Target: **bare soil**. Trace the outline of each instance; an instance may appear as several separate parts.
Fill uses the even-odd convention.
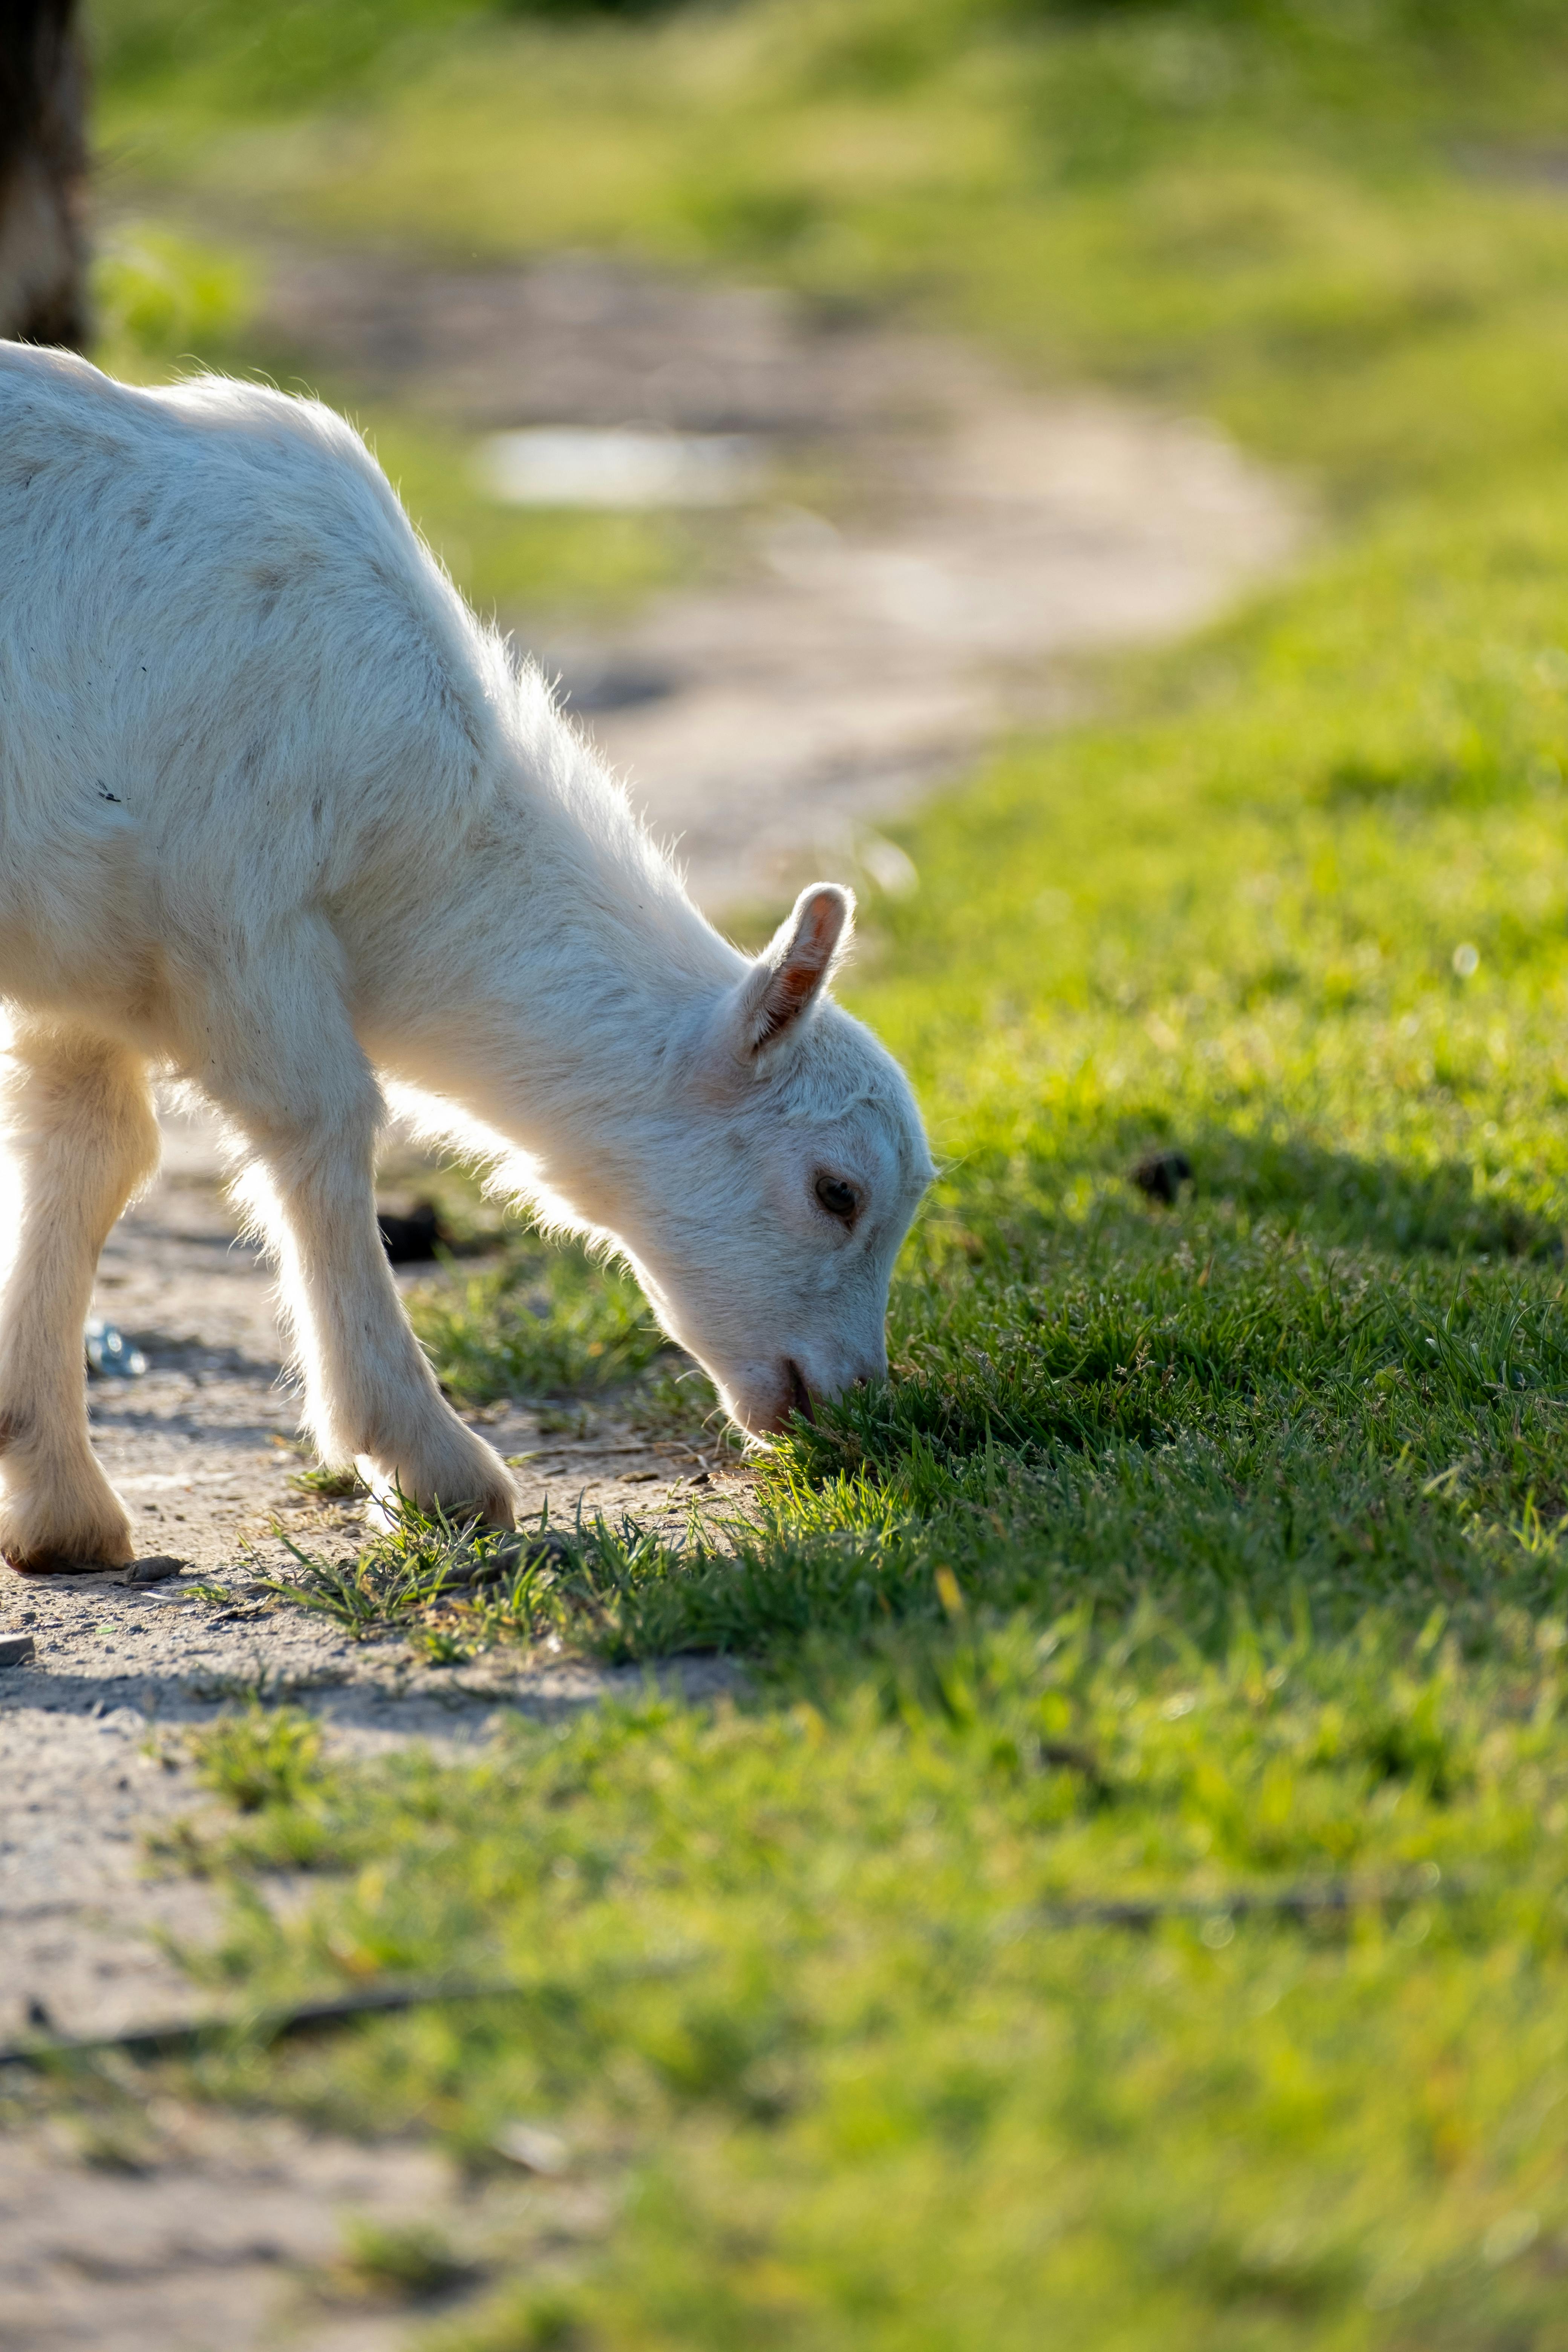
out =
[[[814,871],[876,870],[874,826],[960,770],[1000,727],[1078,708],[1071,657],[1181,632],[1289,552],[1298,522],[1278,491],[1205,428],[1090,396],[1026,397],[966,350],[871,324],[818,320],[768,291],[695,285],[578,257],[511,273],[420,274],[358,257],[279,257],[272,298],[277,330],[340,371],[475,431],[530,422],[648,422],[755,433],[795,478],[813,470],[840,486],[830,517],[795,507],[760,509],[722,585],[668,596],[608,638],[529,630],[663,835],[679,837],[699,898],[716,912],[773,896]],[[154,1934],[206,1937],[214,1922],[204,1888],[147,1874],[145,1832],[195,1801],[176,1734],[253,1691],[296,1697],[353,1754],[421,1738],[453,1755],[484,1740],[499,1706],[578,1707],[629,1678],[563,1660],[453,1671],[420,1666],[397,1641],[357,1645],[258,1588],[286,1530],[308,1548],[353,1549],[353,1509],[302,1496],[269,1282],[226,1210],[212,1131],[171,1118],[163,1176],[110,1240],[96,1302],[147,1354],[144,1378],[91,1384],[95,1443],[155,1552],[186,1559],[193,1572],[142,1590],[107,1576],[0,1581],[0,1632],[33,1634],[34,1662],[0,1670],[0,1754],[11,1790],[0,1846],[0,2043],[42,2023],[79,2035],[190,2013],[200,2002]],[[132,2166],[76,2141],[56,2116],[0,2142],[0,2338],[17,2347],[240,2352],[267,2341],[356,2352],[403,2341],[407,2317],[342,2295],[333,2283],[342,2210],[437,2215],[483,2277],[487,2245],[603,2226],[595,2191],[552,2183],[477,2198],[427,2151],[354,2148],[284,2126],[170,2112],[153,2119]],[[492,1443],[518,1456],[525,1506],[676,1519],[694,1498],[734,1500],[747,1474],[706,1441],[657,1441],[604,1410],[574,1434],[516,1405],[484,1419]],[[734,1681],[723,1662],[687,1661],[679,1673],[695,1694]]]
[[[285,2344],[299,2352],[385,2352],[476,2295],[503,2269],[548,2268],[605,2234],[614,2213],[616,2167],[591,2151],[554,2178],[468,2176],[427,2145],[363,2146],[275,2118],[227,2116],[165,2096],[130,2116],[78,2118],[57,2107],[0,2137],[0,2338],[9,2347],[52,2352],[254,2352]],[[438,2294],[404,2300],[352,2263],[354,2226],[436,2234],[455,2274]]]

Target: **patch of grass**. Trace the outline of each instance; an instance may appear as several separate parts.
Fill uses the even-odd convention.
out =
[[[270,1587],[281,1599],[334,1620],[358,1642],[395,1632],[405,1634],[429,1663],[456,1665],[503,1642],[529,1646],[540,1638],[574,1637],[578,1553],[585,1540],[579,1528],[576,1541],[550,1529],[500,1531],[399,1501],[388,1526],[356,1553],[327,1559],[282,1537],[299,1571]]]
[[[314,1720],[296,1708],[268,1706],[257,1699],[244,1713],[226,1716],[188,1735],[188,1744],[197,1780],[245,1812],[298,1803],[321,1776],[321,1734]]]
[[[603,1388],[648,1368],[670,1346],[652,1318],[635,1280],[619,1268],[599,1265],[579,1247],[551,1249],[531,1236],[511,1243],[502,1265],[476,1274],[458,1290],[450,1282],[420,1288],[407,1301],[416,1327],[447,1391],[463,1404],[481,1404],[503,1396],[538,1398]]]
[[[680,1541],[645,1528],[627,1516],[614,1527],[601,1516],[566,1528],[543,1525],[504,1533],[402,1502],[390,1526],[357,1552],[330,1560],[283,1537],[299,1571],[270,1589],[289,1602],[331,1618],[359,1641],[398,1632],[430,1663],[457,1665],[501,1644],[591,1651],[619,1663],[681,1649],[741,1647],[752,1623],[730,1595],[737,1559],[766,1578],[774,1565],[750,1521],[700,1522],[695,1516]],[[694,1575],[708,1600],[696,1599]]]
[[[356,1471],[351,1468],[332,1467],[318,1465],[290,1475],[289,1486],[314,1499],[324,1500],[343,1499],[366,1492]]]
[[[442,2231],[416,2221],[392,2224],[363,2216],[350,2216],[343,2225],[344,2251],[330,2277],[332,2291],[373,2300],[406,2304],[428,2301],[469,2280],[471,2269],[454,2254]]]
[[[898,1619],[940,1621],[937,1572],[945,1566],[981,1609],[1058,1611],[1084,1597],[1119,1615],[1152,1589],[1198,1639],[1223,1639],[1238,1605],[1267,1622],[1303,1607],[1325,1634],[1348,1628],[1369,1608],[1416,1622],[1440,1601],[1468,1644],[1488,1646],[1500,1603],[1551,1615],[1568,1606],[1568,1349],[1557,1260],[1377,1244],[1401,1198],[1371,1193],[1371,1240],[1340,1239],[1341,1196],[1258,1214],[1222,1196],[1168,1212],[1144,1206],[1121,1177],[1068,1169],[1082,1218],[1014,1180],[1007,1222],[979,1253],[954,1241],[973,1234],[987,1194],[965,1171],[924,1231],[895,1303],[896,1379],[801,1424],[763,1465],[751,1511],[678,1544],[631,1523],[553,1531],[566,1559],[504,1584],[505,1538],[476,1538],[490,1560],[484,1607],[447,1589],[469,1567],[468,1531],[410,1517],[353,1559],[310,1563],[304,1589],[365,1630],[436,1620],[471,1647],[551,1633],[617,1661],[714,1649],[776,1659],[825,1633],[859,1641]]]
[[[1037,370],[1094,372],[1207,414],[1357,499],[1474,467],[1479,452],[1466,419],[1486,404],[1511,457],[1552,446],[1562,424],[1560,284],[1568,224],[1551,190],[1550,162],[1568,105],[1568,59],[1551,1],[1487,9],[1297,0],[1284,6],[1035,5],[1035,0],[772,0],[549,26],[475,8],[386,19],[372,73],[290,85],[283,117],[257,55],[262,30],[299,13],[264,10],[253,32],[226,5],[221,35],[170,51],[121,41],[147,0],[103,0],[105,129],[128,171],[187,198],[267,212],[306,233],[492,260],[569,246],[631,247],[676,263],[766,273],[831,306],[889,302],[981,329]],[[366,13],[337,3],[309,13],[363,41]]]
[[[423,2114],[474,2164],[518,2113],[562,2125],[584,2186],[617,2191],[610,2242],[571,2249],[456,2339],[470,2347],[524,2344],[545,2290],[583,2347],[765,2341],[782,2325],[805,2345],[1032,2347],[1048,2310],[1056,2342],[1232,2347],[1556,2342],[1568,2229],[1563,1839],[1568,1794],[1560,1625],[1468,1667],[1436,1622],[1413,1646],[1368,1628],[1342,1644],[1242,1632],[1207,1658],[1152,1609],[1107,1640],[1082,1610],[1058,1622],[882,1641],[870,1673],[808,1672],[793,1706],[705,1718],[654,1700],[550,1730],[518,1725],[482,1763],[447,1770],[412,1756],[333,1780],[314,1810],[322,1893],[307,1912],[242,1908],[215,1967],[268,1998],[387,1977],[494,1976],[519,1988],[508,2000],[428,2009],[268,2061],[240,2052],[206,2060],[208,2091],[281,2098],[322,2122],[370,2131]],[[236,1833],[243,1872],[295,1856],[289,1823],[266,1815]],[[1145,1906],[1131,1927],[1103,1916],[1106,1901]]]

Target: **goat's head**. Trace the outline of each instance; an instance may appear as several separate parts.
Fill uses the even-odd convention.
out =
[[[766,950],[702,1017],[684,1061],[677,1117],[666,1124],[658,1155],[665,1168],[656,1214],[643,1217],[629,1251],[663,1325],[712,1374],[729,1412],[753,1435],[782,1431],[793,1412],[886,1372],[885,1318],[892,1263],[933,1170],[912,1093],[898,1066],[866,1029],[823,995],[847,940],[853,904],[848,892],[824,883],[806,889]]]

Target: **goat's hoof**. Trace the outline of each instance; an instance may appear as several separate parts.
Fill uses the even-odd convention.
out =
[[[510,1532],[515,1528],[517,1513],[517,1496],[510,1488],[503,1494],[491,1494],[468,1506],[466,1516],[478,1518],[484,1529]]]
[[[0,1504],[0,1559],[20,1574],[90,1575],[125,1568],[137,1555],[130,1522],[106,1481],[69,1465],[62,1471],[46,1463],[37,1476],[14,1484]]]
[[[122,1561],[90,1559],[52,1550],[32,1552],[23,1557],[9,1553],[0,1555],[14,1571],[25,1575],[85,1575],[102,1574],[124,1565]]]
[[[455,1432],[460,1442],[420,1475],[410,1465],[386,1466],[367,1455],[358,1456],[357,1470],[370,1495],[365,1515],[372,1525],[389,1529],[396,1526],[405,1507],[439,1515],[456,1528],[476,1525],[510,1531],[516,1524],[518,1496],[503,1465],[491,1448],[458,1424]]]
[[[439,1517],[456,1530],[476,1528],[481,1532],[510,1532],[515,1528],[517,1505],[514,1496],[452,1500],[443,1495],[410,1496],[399,1489],[379,1486],[372,1489],[363,1512],[368,1524],[384,1532],[393,1532],[402,1522],[406,1509]]]

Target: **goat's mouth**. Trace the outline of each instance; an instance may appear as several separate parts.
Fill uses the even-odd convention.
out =
[[[797,1413],[815,1425],[816,1417],[813,1408],[811,1392],[799,1366],[794,1359],[784,1359],[784,1369],[787,1381],[788,1409],[790,1413]]]

